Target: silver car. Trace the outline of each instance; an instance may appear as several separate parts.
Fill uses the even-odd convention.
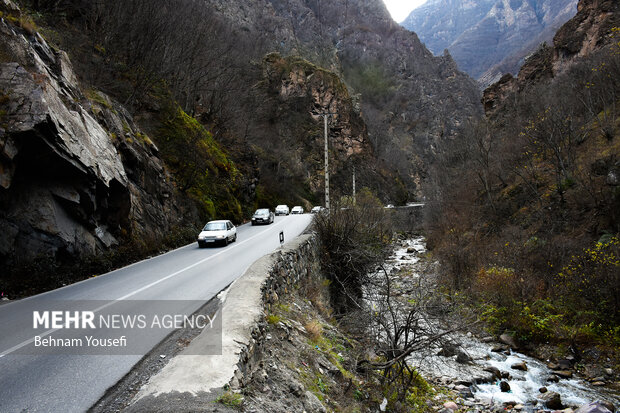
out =
[[[235,242],[237,238],[237,230],[230,220],[216,220],[214,221],[209,221],[202,230],[198,236],[197,242],[200,248],[206,247],[208,245],[221,244],[226,245],[230,242]]]
[[[275,215],[289,215],[290,211],[288,206],[283,204],[282,205],[278,205],[275,209]]]
[[[270,224],[274,222],[275,216],[273,212],[267,208],[261,208],[256,210],[251,220],[251,225],[264,224]]]

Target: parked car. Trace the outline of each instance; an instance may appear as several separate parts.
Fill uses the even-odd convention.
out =
[[[311,209],[311,213],[314,214],[320,213],[325,210],[325,208],[321,206],[315,206]]]
[[[290,211],[288,206],[283,204],[284,205],[278,205],[275,209],[275,215],[289,215]]]
[[[253,216],[251,221],[252,225],[263,224],[270,224],[274,222],[275,216],[274,212],[267,208],[261,208],[257,209]]]
[[[230,242],[235,242],[237,238],[237,230],[230,220],[216,220],[214,221],[209,221],[202,230],[198,236],[197,242],[199,247],[201,248],[218,243],[221,244],[226,245]]]
[[[304,210],[302,206],[294,206],[291,211],[292,214],[303,214],[304,212]]]

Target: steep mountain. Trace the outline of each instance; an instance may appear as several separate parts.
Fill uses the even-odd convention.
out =
[[[438,53],[445,48],[449,50],[461,69],[478,79],[484,84],[488,84],[497,79],[500,71],[515,73],[522,58],[536,49],[541,42],[549,40],[560,26],[575,14],[577,0],[522,0],[468,1],[446,0],[430,2],[415,11],[402,23],[405,27],[416,32],[424,42],[429,42],[431,51]],[[441,31],[441,27],[454,27],[450,32]]]
[[[480,115],[475,82],[459,71],[449,55],[433,57],[414,34],[409,32],[393,22],[381,1],[359,1],[343,0],[325,3],[317,0],[277,1],[264,1],[261,7],[248,7],[238,3],[211,0],[216,10],[233,25],[239,25],[254,36],[264,36],[262,53],[274,49],[283,55],[297,54],[317,65],[333,71],[343,78],[353,99],[357,101],[368,130],[368,137],[380,169],[395,171],[400,184],[398,193],[381,191],[384,197],[401,202],[420,193],[418,185],[434,148],[444,139],[453,138],[460,127],[469,119]],[[377,188],[367,181],[366,185]]]
[[[576,15],[559,29],[555,35],[551,46],[544,45],[528,58],[516,77],[509,74],[504,75],[501,80],[492,85],[483,92],[483,103],[487,116],[494,116],[511,96],[517,93],[521,93],[529,87],[534,87],[540,83],[548,82],[555,77],[567,71],[575,64],[600,52],[616,42],[620,17],[618,13],[620,9],[620,4],[612,0],[581,0],[578,5],[578,11]]]
[[[413,10],[401,25],[417,34],[428,49],[435,55],[440,54],[459,38],[462,34],[485,18],[497,0],[429,0],[421,6]]]

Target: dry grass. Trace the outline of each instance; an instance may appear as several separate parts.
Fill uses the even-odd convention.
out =
[[[319,340],[322,336],[323,332],[323,327],[321,323],[317,320],[316,319],[314,320],[310,320],[305,323],[304,322],[304,327],[308,333],[309,338],[313,341],[315,342]]]

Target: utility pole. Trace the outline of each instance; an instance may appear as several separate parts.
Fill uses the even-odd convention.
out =
[[[356,177],[355,164],[353,164],[352,167],[353,171],[352,188],[353,204],[356,205]]]
[[[332,116],[336,114],[330,113],[321,114],[324,119],[324,146],[325,168],[325,207],[328,211],[330,210],[329,187],[329,163],[328,140],[328,124],[327,120],[328,116]]]

